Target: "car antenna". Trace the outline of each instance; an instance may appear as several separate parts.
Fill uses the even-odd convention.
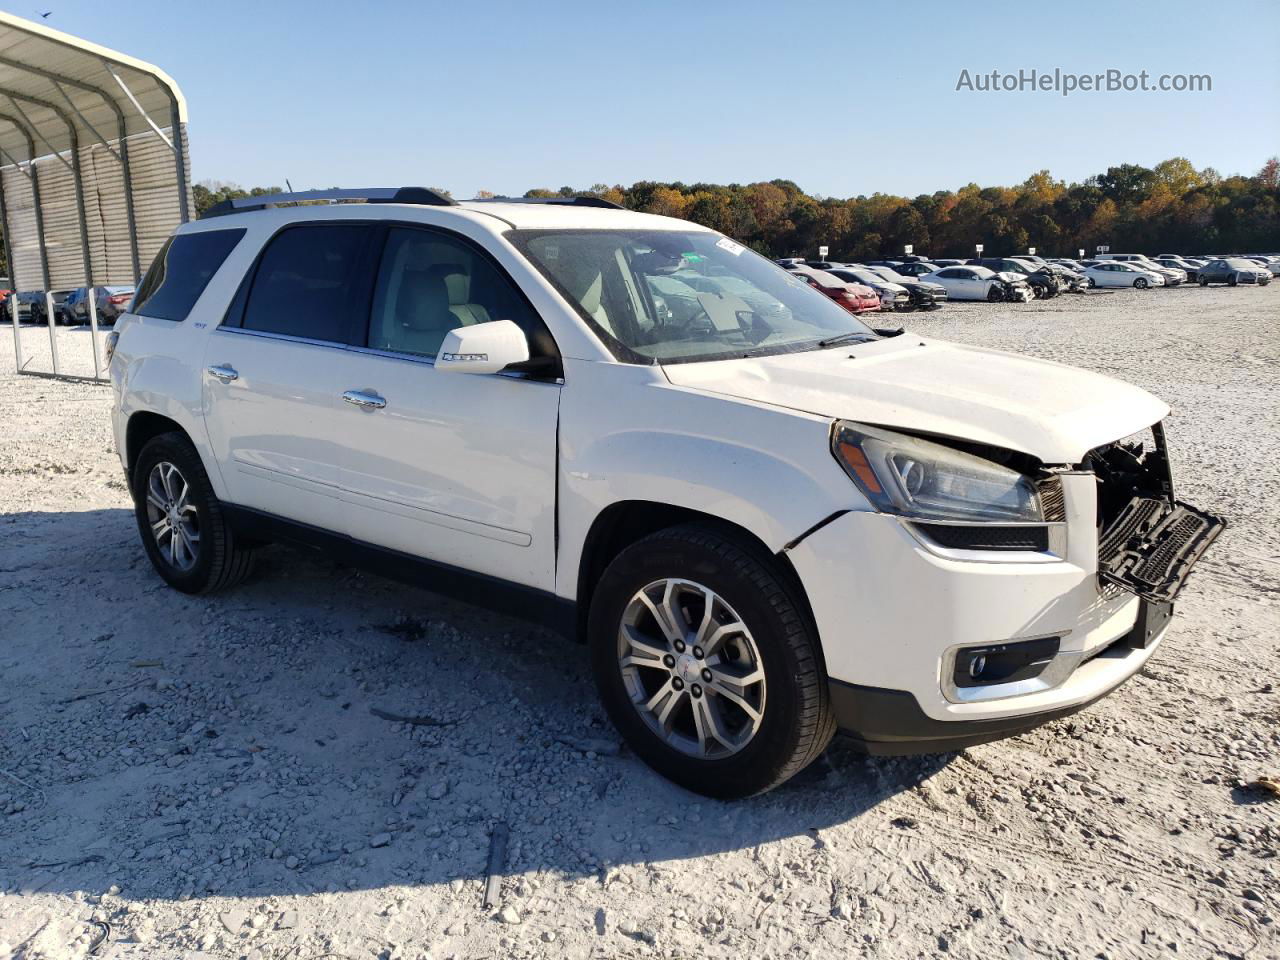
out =
[[[286,176],[285,180],[287,189],[290,194],[294,192],[290,182]]]

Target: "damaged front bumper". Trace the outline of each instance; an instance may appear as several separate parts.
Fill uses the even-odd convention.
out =
[[[1051,534],[1042,546],[1001,553],[947,548],[920,536],[911,520],[882,513],[852,512],[836,518],[787,550],[805,587],[822,642],[838,727],[869,752],[895,754],[948,750],[1017,733],[1082,708],[1118,688],[1139,671],[1155,651],[1171,620],[1175,595],[1224,525],[1222,519],[1175,500],[1160,425],[1155,425],[1154,447],[1116,442],[1097,449],[1076,466],[1053,471],[1044,483],[1057,489]],[[859,562],[870,552],[876,564]]]

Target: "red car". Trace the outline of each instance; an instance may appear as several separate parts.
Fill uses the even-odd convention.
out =
[[[856,314],[868,311],[877,311],[881,309],[881,302],[878,293],[872,288],[862,284],[844,281],[825,271],[799,266],[789,268],[788,271],[828,296],[849,311]]]

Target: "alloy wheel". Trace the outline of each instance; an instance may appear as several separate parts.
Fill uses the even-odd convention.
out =
[[[699,759],[717,759],[733,755],[746,747],[760,729],[766,705],[766,682],[762,658],[747,626],[724,599],[705,586],[683,578],[652,581],[632,596],[622,615],[617,642],[618,665],[630,702],[649,728],[671,748]]]
[[[195,506],[189,501],[190,486],[178,468],[172,462],[162,461],[155,464],[148,477],[146,496],[146,508],[152,536],[162,557],[175,568],[184,572],[192,569],[198,559],[200,542],[199,516]]]

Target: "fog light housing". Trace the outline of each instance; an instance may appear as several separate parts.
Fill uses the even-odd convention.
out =
[[[961,649],[955,655],[952,682],[956,688],[982,687],[1022,681],[1038,677],[1058,655],[1062,637],[1043,638]]]

